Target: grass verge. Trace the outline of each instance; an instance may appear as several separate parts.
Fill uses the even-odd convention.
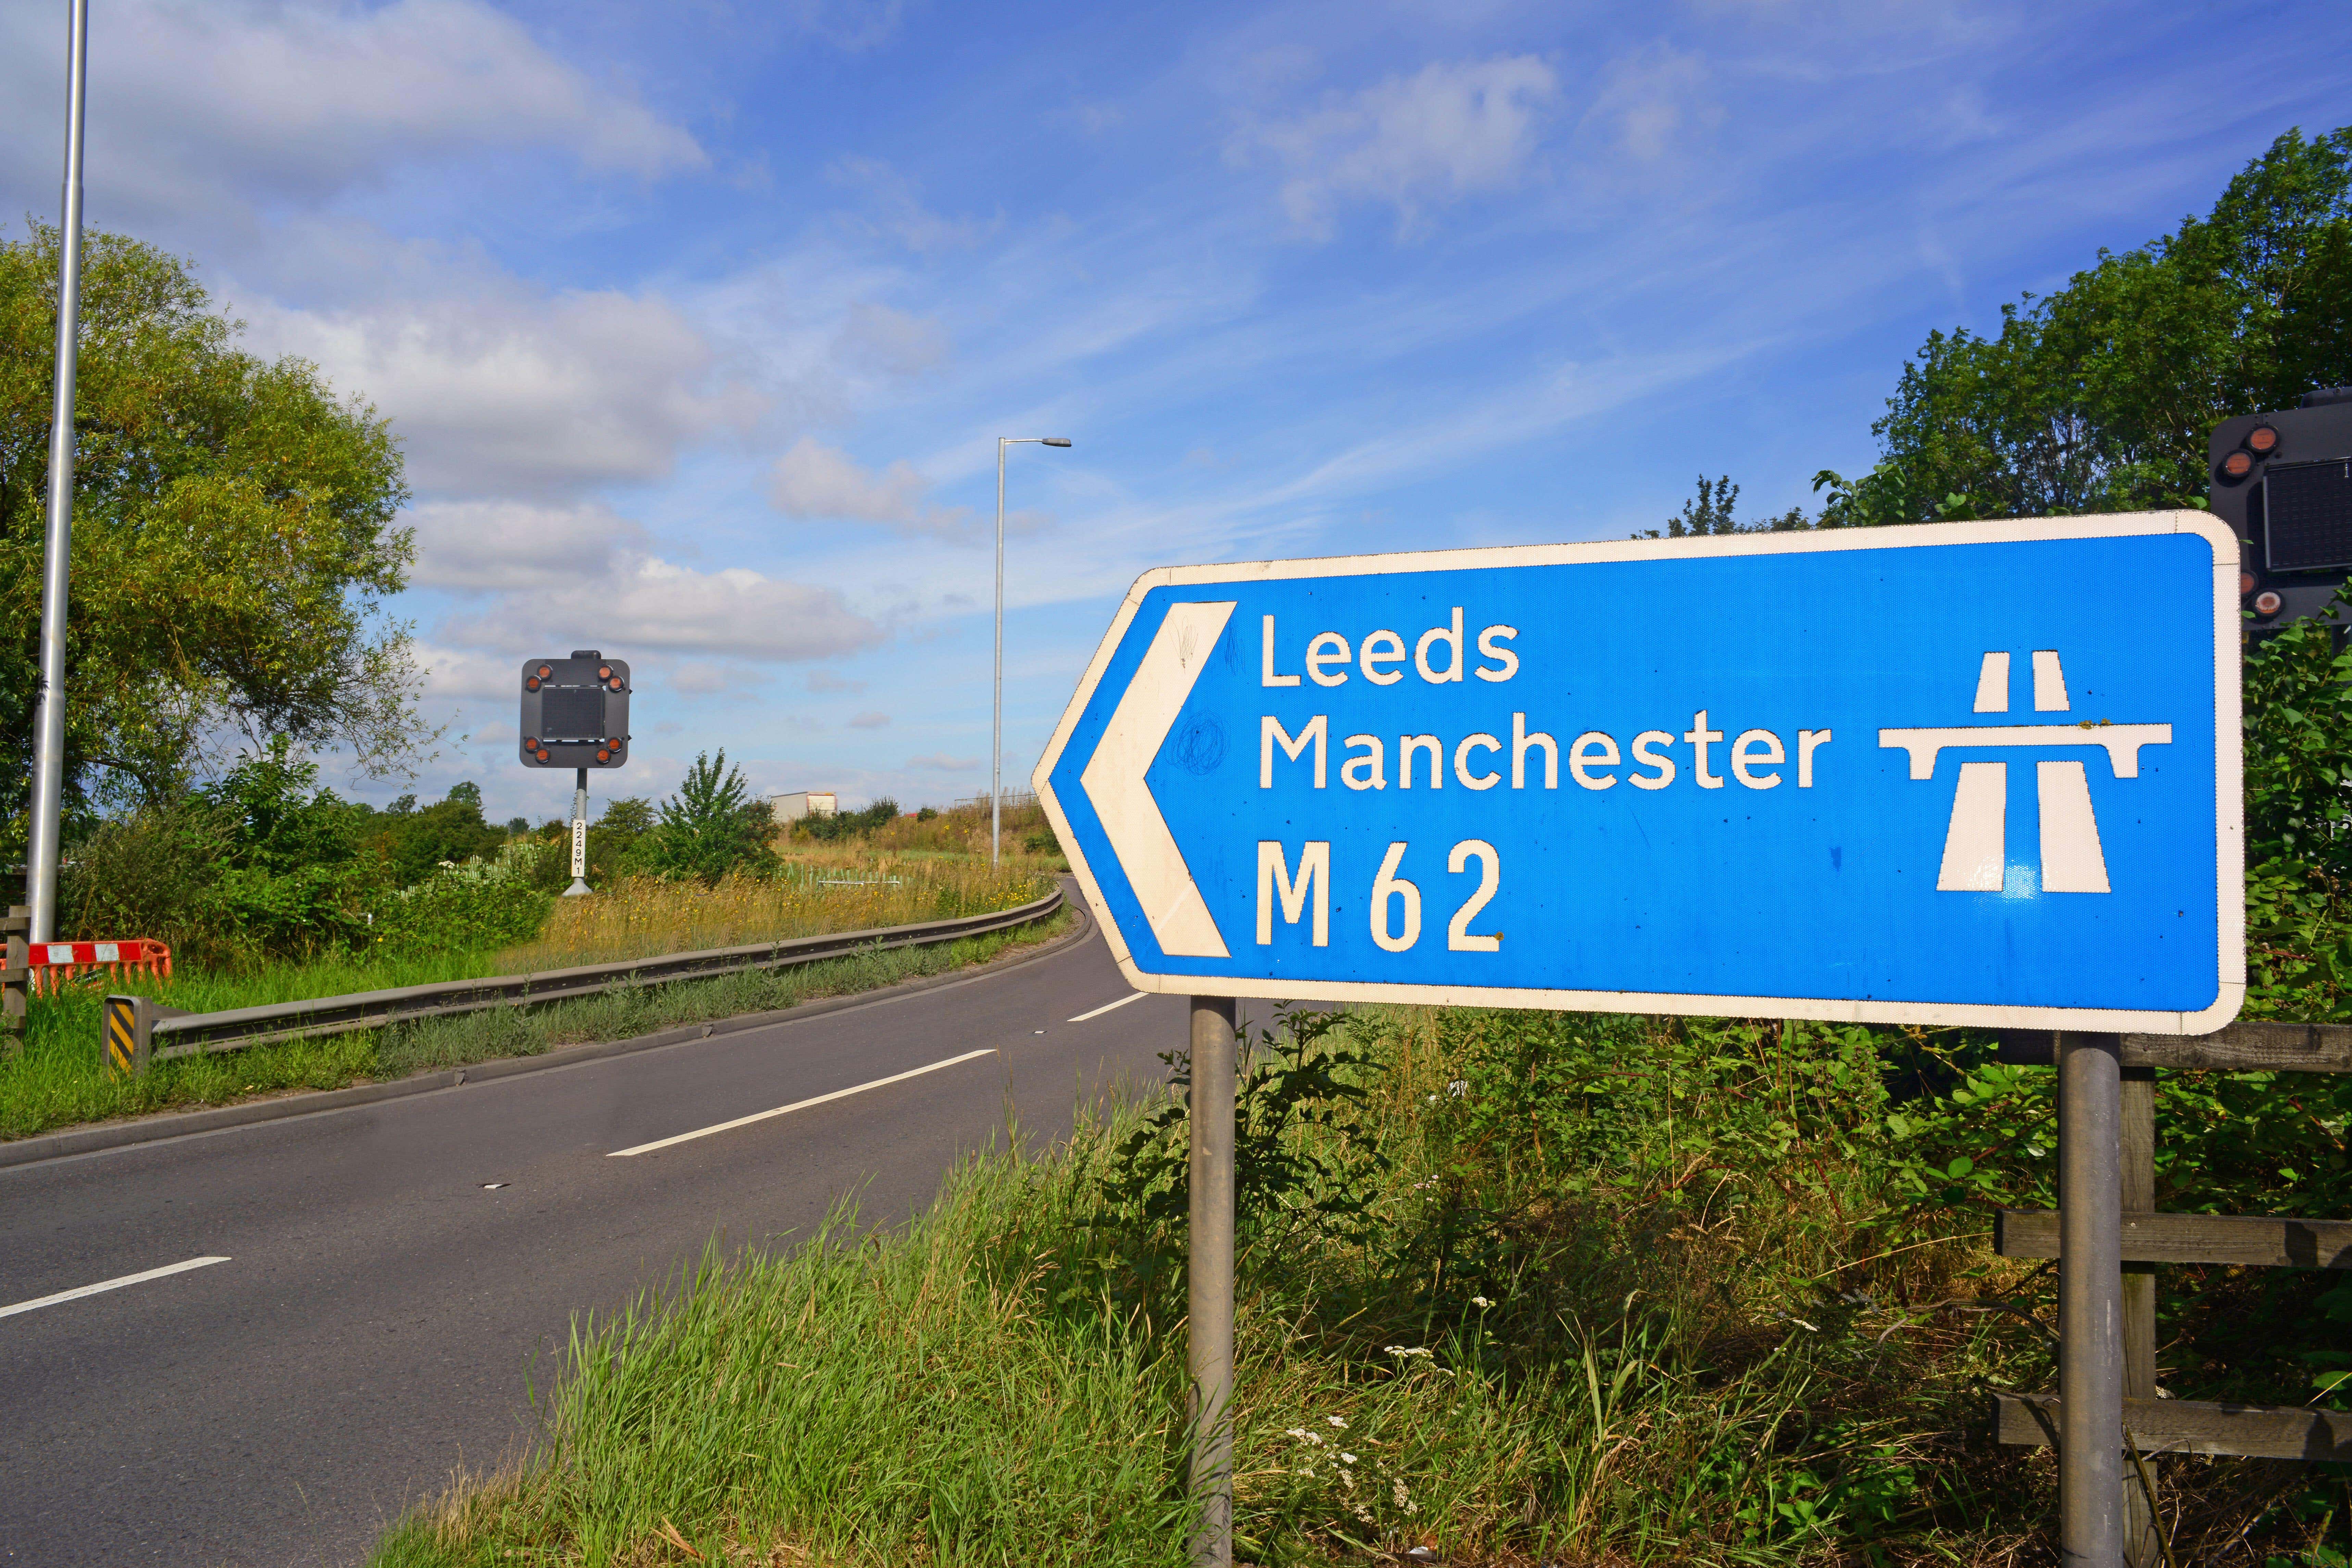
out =
[[[2027,1201],[2048,1175],[2046,1069],[1978,1070],[1968,1038],[1743,1021],[1375,1010],[1298,1017],[1288,1036],[1258,1039],[1241,1102],[1236,1531],[1242,1558],[1263,1565],[1387,1561],[1423,1546],[1451,1564],[2026,1564],[2053,1556],[2051,1456],[1993,1446],[1982,1418],[1987,1389],[2049,1386],[2053,1275],[1985,1251],[1979,1200]],[[1068,1144],[1033,1159],[1017,1141],[954,1172],[929,1213],[898,1231],[864,1235],[846,1214],[799,1247],[708,1258],[674,1289],[576,1330],[538,1448],[503,1471],[463,1484],[384,1536],[378,1568],[675,1564],[1181,1564],[1185,1559],[1181,1106],[1141,1105],[1081,1126]],[[2168,1385],[2180,1396],[2299,1402],[2334,1341],[2322,1272],[2213,1270],[2167,1288]],[[2160,1514],[2181,1563],[2342,1568],[2352,1496],[2347,1468],[2179,1458],[2164,1461]],[[1993,1149],[2019,1191],[1979,1191],[1947,1139]],[[2169,1146],[2223,1156],[2186,1100],[2165,1101]],[[2251,1325],[2263,1346],[2226,1366],[2198,1361]]]
[[[565,1045],[629,1037],[867,990],[986,963],[1016,948],[1033,946],[1068,929],[1073,917],[1066,910],[1046,921],[937,946],[856,953],[795,968],[621,990],[539,1009],[507,1009],[161,1062],[135,1079],[102,1074],[96,1061],[100,1004],[95,994],[74,993],[40,1004],[44,1026],[29,1032],[25,1054],[0,1067],[0,1139],[20,1138],[66,1126],[172,1109],[216,1105],[288,1090],[330,1089],[490,1059],[539,1054]]]

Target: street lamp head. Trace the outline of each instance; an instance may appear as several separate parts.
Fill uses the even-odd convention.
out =
[[[1073,445],[1069,438],[1055,437],[1042,438],[1042,444],[1049,447],[1068,447]]]

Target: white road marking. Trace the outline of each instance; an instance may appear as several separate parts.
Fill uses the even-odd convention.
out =
[[[1147,993],[1136,992],[1127,996],[1066,1021],[1073,1024],[1087,1021],[1141,998]]]
[[[96,1283],[0,1308],[0,1318],[25,1312],[231,1260],[228,1257],[206,1256]]]
[[[662,1150],[671,1146],[790,1113],[948,1068],[996,1052],[991,1048],[977,1050],[896,1075],[664,1139],[610,1152],[609,1157],[628,1157]]]

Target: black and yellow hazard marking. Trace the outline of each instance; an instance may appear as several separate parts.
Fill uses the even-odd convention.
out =
[[[129,1075],[136,1069],[136,999],[129,997],[109,997],[104,1005],[103,1038],[107,1068],[117,1074]]]

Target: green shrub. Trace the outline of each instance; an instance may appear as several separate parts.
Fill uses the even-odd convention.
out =
[[[740,769],[729,767],[723,747],[715,757],[699,752],[677,793],[665,802],[643,847],[646,865],[656,873],[670,878],[696,878],[712,886],[732,870],[767,872],[778,863],[768,841],[774,826],[768,803],[752,794]]]
[[[538,934],[552,907],[555,896],[544,888],[546,866],[566,864],[560,847],[523,839],[508,845],[493,860],[441,865],[426,879],[390,894],[377,905],[373,941],[381,947],[404,956],[437,952],[488,952],[527,942]]]

